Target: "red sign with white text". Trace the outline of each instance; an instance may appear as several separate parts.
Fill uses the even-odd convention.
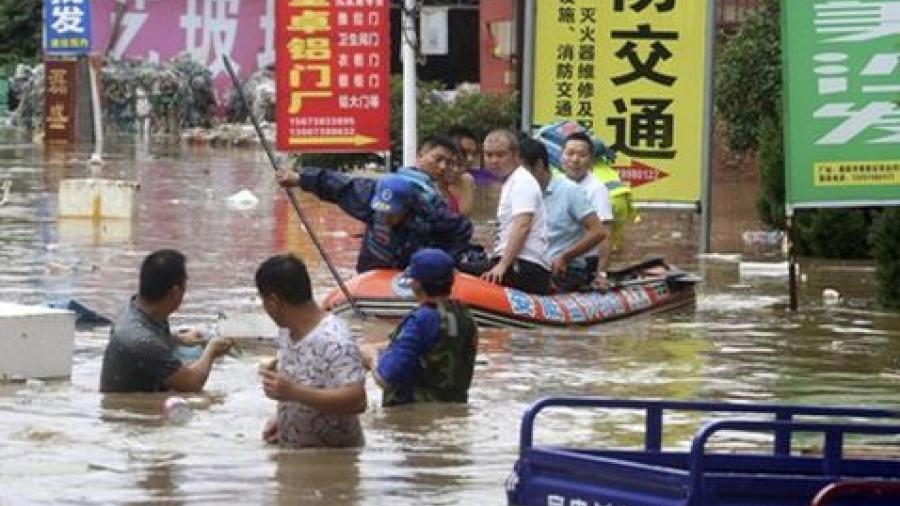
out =
[[[371,152],[389,149],[390,97],[390,32],[389,0],[276,0],[276,25],[277,148],[283,151],[318,152]]]

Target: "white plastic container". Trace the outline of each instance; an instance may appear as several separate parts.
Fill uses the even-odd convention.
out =
[[[219,318],[216,323],[216,334],[221,337],[237,339],[273,339],[278,336],[279,330],[277,326],[267,315],[258,313],[236,313]]]
[[[86,179],[66,179],[61,181],[58,196],[58,213],[60,218],[114,218],[129,219],[136,215],[137,205],[136,194],[139,190],[139,185],[132,181],[90,178]]]
[[[53,309],[41,306],[29,306],[0,302],[0,377],[47,378],[68,378],[71,374],[74,343],[75,313],[67,310]]]

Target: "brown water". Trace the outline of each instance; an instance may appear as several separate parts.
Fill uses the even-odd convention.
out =
[[[96,392],[107,329],[77,332],[72,380],[0,385],[0,504],[57,503],[80,504],[156,503],[275,504],[504,504],[503,482],[516,458],[519,420],[523,409],[540,396],[556,394],[784,402],[900,407],[900,316],[871,309],[872,268],[867,264],[805,263],[801,313],[787,313],[784,282],[739,278],[737,263],[727,259],[697,261],[693,244],[698,224],[694,216],[649,214],[633,231],[629,255],[663,254],[705,277],[695,308],[579,331],[529,332],[485,331],[469,406],[417,406],[387,410],[379,408],[380,391],[368,381],[369,409],[362,417],[368,445],[360,451],[282,451],[263,445],[258,432],[275,405],[261,394],[255,363],[270,351],[249,348],[241,359],[226,358],[213,372],[205,394],[191,398],[195,415],[187,426],[165,426],[160,415],[161,395],[102,396]],[[51,153],[11,141],[0,147],[0,181],[13,180],[10,202],[0,208],[0,300],[38,304],[73,297],[102,313],[114,315],[135,289],[137,265],[146,253],[162,247],[175,247],[189,255],[189,293],[173,324],[211,326],[218,313],[261,312],[251,280],[257,264],[271,254],[293,249],[311,264],[319,298],[335,285],[273,182],[266,160],[256,153],[218,149],[155,149],[152,153],[128,147],[108,156],[103,176],[135,178],[140,182],[139,217],[133,222],[57,220],[55,198],[60,178],[86,176],[85,152]],[[751,183],[730,177],[717,182],[714,243],[723,251],[739,251],[741,229],[753,225]],[[538,440],[573,442],[634,441],[638,428],[630,418],[542,417]],[[302,204],[344,276],[352,273],[360,227],[334,209],[303,196]],[[260,199],[259,206],[247,211],[228,210],[224,199],[245,187]],[[363,343],[383,337],[390,325],[352,322]],[[837,287],[846,301],[835,307],[822,305],[820,294],[824,287]],[[680,443],[691,433],[686,429],[674,437]],[[478,235],[487,235],[488,225],[481,221]],[[489,194],[480,207],[490,208]]]

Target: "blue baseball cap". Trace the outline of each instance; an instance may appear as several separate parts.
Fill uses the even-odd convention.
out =
[[[451,256],[442,250],[434,248],[426,248],[418,251],[412,255],[410,262],[405,272],[406,276],[419,282],[425,284],[431,284],[446,283],[452,281],[454,269],[454,262]]]
[[[371,208],[376,211],[389,214],[396,214],[404,211],[408,208],[413,195],[413,188],[411,183],[403,177],[393,174],[389,174],[379,179],[376,183],[375,191],[370,204]]]

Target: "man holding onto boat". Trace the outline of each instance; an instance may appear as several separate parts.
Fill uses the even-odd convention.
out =
[[[518,140],[513,132],[508,130],[494,130],[485,137],[483,150],[485,166],[503,181],[497,212],[498,231],[491,268],[481,276],[484,280],[536,294],[548,294],[551,289],[551,272],[547,257],[547,236],[546,213],[540,186],[528,170],[520,165]]]
[[[199,392],[204,387],[215,360],[227,353],[233,343],[226,339],[213,339],[206,343],[204,351],[196,361],[186,365],[176,356],[176,348],[181,345],[196,345],[202,342],[200,335],[193,331],[174,336],[170,331],[168,317],[180,307],[186,290],[187,278],[184,255],[175,250],[159,250],[147,256],[142,262],[138,293],[112,324],[110,339],[104,354],[100,385],[100,392],[157,392],[171,390],[182,392]]]
[[[468,248],[472,233],[472,226],[469,220],[451,212],[443,198],[433,198],[417,189],[408,177],[395,174],[388,174],[376,180],[367,178],[351,178],[337,171],[320,168],[309,167],[302,169],[300,173],[282,170],[278,174],[279,183],[284,186],[298,186],[305,191],[311,192],[321,199],[339,205],[344,212],[366,224],[360,252],[357,261],[357,272],[363,272],[378,268],[406,268],[412,254],[424,247],[436,247],[445,251],[454,258],[460,258]]]
[[[549,157],[546,147],[540,141],[528,140],[521,145],[520,149],[523,166],[527,168],[539,183],[543,191],[543,199],[547,210],[548,226],[548,258],[550,259],[554,285],[565,292],[590,288],[595,276],[596,266],[589,266],[587,258],[607,235],[606,231],[586,193],[583,189],[563,175],[553,174],[549,166]]]
[[[600,219],[606,227],[611,226],[613,219],[613,214],[606,186],[592,175],[594,163],[594,145],[592,139],[585,132],[576,132],[567,136],[564,142],[561,158],[564,171],[567,177],[573,181],[585,191],[590,199]],[[606,274],[610,261],[611,249],[607,235],[603,240],[598,248],[586,260],[591,271],[596,273],[596,284],[598,288],[605,289],[608,285],[606,278]]]
[[[466,402],[473,374],[477,344],[477,326],[467,308],[461,303],[450,298],[453,283],[454,269],[453,259],[442,250],[426,248],[413,255],[406,273],[419,306],[406,316],[389,338],[391,343],[383,351],[371,349],[364,353],[364,365],[371,370],[377,384],[384,390],[382,405],[391,406],[416,402]]]

